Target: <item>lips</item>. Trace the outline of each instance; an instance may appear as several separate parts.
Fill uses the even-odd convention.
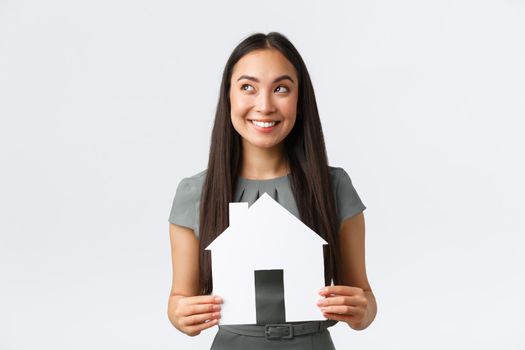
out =
[[[249,120],[255,129],[261,132],[267,133],[270,132],[275,129],[275,128],[280,122],[280,121],[268,119],[261,119],[259,120]]]
[[[261,122],[274,122],[278,123],[281,121],[277,120],[269,119],[265,118],[267,119],[247,119],[252,122],[254,121]]]

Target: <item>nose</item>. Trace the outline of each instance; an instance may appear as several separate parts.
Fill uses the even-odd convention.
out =
[[[270,93],[263,91],[262,91],[258,94],[256,102],[256,107],[257,111],[263,114],[268,114],[272,113],[276,111],[276,108],[273,99],[273,95]]]

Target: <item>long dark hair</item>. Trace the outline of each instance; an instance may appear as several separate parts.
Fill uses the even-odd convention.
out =
[[[242,146],[240,136],[234,128],[231,121],[229,92],[233,67],[243,56],[254,50],[263,49],[275,49],[281,52],[295,68],[298,78],[298,94],[297,117],[293,128],[285,140],[285,152],[290,168],[290,182],[301,220],[329,243],[324,252],[325,270],[325,284],[330,285],[332,280],[338,285],[340,278],[339,273],[340,255],[337,243],[338,224],[323,134],[313,87],[306,66],[297,50],[285,36],[277,32],[270,32],[269,34],[257,33],[249,36],[237,45],[231,54],[224,69],[211,139],[208,165],[200,202],[200,227],[199,231],[200,241],[199,255],[200,277],[200,294],[208,294],[212,293],[211,265],[210,252],[203,250],[229,226],[229,203],[232,199],[241,165]]]

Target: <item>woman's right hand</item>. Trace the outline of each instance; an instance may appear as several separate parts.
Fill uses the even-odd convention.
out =
[[[211,327],[217,325],[220,317],[220,313],[222,298],[212,295],[198,295],[200,296],[183,297],[177,298],[173,312],[174,320],[176,328],[182,332],[190,336],[197,336],[201,331]]]

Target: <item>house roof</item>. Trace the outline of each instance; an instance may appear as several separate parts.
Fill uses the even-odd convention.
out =
[[[303,244],[312,244],[321,245],[328,244],[325,240],[312,230],[300,220],[266,193],[263,193],[249,208],[247,203],[230,203],[230,226],[221,234],[206,248],[207,250],[228,249],[230,240],[242,240],[251,245],[256,247],[257,243],[265,243],[270,240],[274,244],[283,244],[288,245],[297,243],[299,241]]]

